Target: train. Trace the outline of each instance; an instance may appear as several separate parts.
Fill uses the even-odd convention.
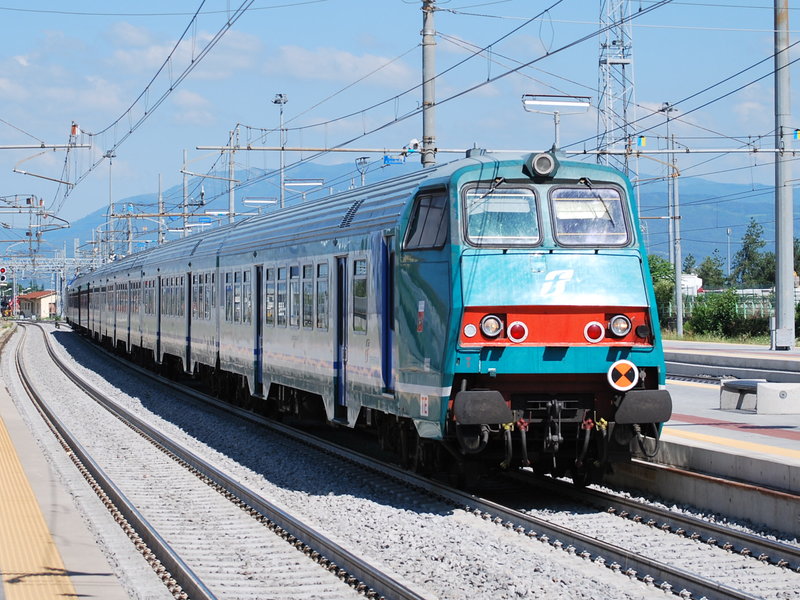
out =
[[[654,292],[631,183],[621,172],[607,166],[567,160],[552,151],[521,154],[491,153],[475,148],[453,161],[196,233],[116,260],[74,277],[67,287],[66,317],[73,329],[163,373],[191,380],[217,396],[267,415],[369,432],[406,468],[464,478],[530,467],[538,473],[571,477],[577,485],[600,480],[616,464],[655,444],[671,409]]]

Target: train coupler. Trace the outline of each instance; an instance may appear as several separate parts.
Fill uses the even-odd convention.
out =
[[[550,453],[557,453],[563,440],[561,433],[561,412],[564,404],[557,400],[551,400],[547,402],[547,416],[544,423],[545,427],[544,447],[544,451]]]

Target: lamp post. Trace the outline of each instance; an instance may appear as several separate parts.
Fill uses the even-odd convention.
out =
[[[369,157],[363,156],[355,159],[356,166],[361,176],[361,186],[363,187],[365,184],[365,176],[367,168],[369,161]]]
[[[280,208],[284,208],[284,202],[285,198],[284,189],[284,160],[285,134],[283,126],[283,118],[284,106],[288,101],[288,97],[286,94],[278,93],[273,100],[273,104],[279,105],[280,111],[279,115],[280,148],[281,146],[280,155]]]
[[[114,252],[115,249],[113,240],[114,226],[112,215],[114,214],[114,205],[112,191],[112,162],[116,155],[110,150],[103,155],[109,162],[109,205],[108,236],[107,240],[109,245],[109,255]]]
[[[672,140],[670,136],[670,113],[678,111],[668,102],[664,102],[658,112],[664,113],[666,120],[666,133],[667,141],[670,151],[672,148]],[[678,268],[675,261],[674,242],[675,231],[674,222],[672,218],[668,222],[668,236],[669,260],[672,265]],[[667,200],[668,216],[674,217],[674,178],[667,176],[668,192],[668,196]],[[669,163],[674,165],[674,155],[670,152],[669,159]]]
[[[731,262],[730,249],[730,245],[732,230],[730,227],[726,229],[727,239],[727,275],[730,279],[731,271]]]

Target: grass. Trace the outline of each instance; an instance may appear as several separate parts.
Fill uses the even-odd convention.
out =
[[[696,334],[684,331],[684,336],[678,336],[674,330],[662,330],[662,339],[667,340],[694,341],[698,342],[719,343],[744,344],[762,345],[769,346],[771,341],[769,335],[750,336],[746,335],[735,337],[730,337],[714,334]]]

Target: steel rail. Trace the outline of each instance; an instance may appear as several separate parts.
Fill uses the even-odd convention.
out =
[[[167,586],[169,577],[177,583],[191,600],[216,600],[216,596],[204,585],[202,581],[183,561],[180,557],[149,523],[108,476],[58,417],[54,413],[43,397],[35,388],[21,358],[28,326],[22,325],[23,335],[15,355],[15,363],[22,385],[48,426],[54,431],[65,450],[73,455],[92,477],[101,490],[96,493],[104,492],[110,499],[116,509],[127,521],[152,553],[149,561],[152,567],[158,560],[166,569],[166,579],[163,572],[159,574]],[[179,590],[171,590],[176,598],[182,597]],[[140,548],[142,555],[148,556],[147,548]],[[43,331],[46,341],[49,336]]]
[[[369,588],[368,597],[378,597],[402,600],[435,600],[435,596],[396,576],[383,571],[365,559],[351,552],[327,535],[304,523],[298,518],[242,485],[225,473],[182,446],[135,415],[120,407],[89,383],[70,370],[53,349],[49,336],[45,336],[48,353],[67,377],[110,412],[153,441],[157,445],[162,447],[229,494],[234,496],[249,509],[256,511],[274,524],[277,533],[283,534],[288,541],[308,554],[319,554],[319,562],[359,589]],[[144,372],[152,377],[152,373],[135,368],[136,372]],[[131,367],[129,363],[122,361],[123,365]],[[354,576],[359,582],[351,581]],[[179,387],[181,391],[186,392],[185,388]],[[163,378],[156,378],[163,383]]]
[[[717,546],[724,549],[781,567],[787,567],[800,572],[800,548],[744,531],[733,529],[689,515],[680,514],[666,509],[591,488],[576,489],[570,484],[529,474],[517,473],[511,475],[514,479],[571,499],[600,508],[609,513],[683,536]],[[679,473],[683,471],[670,467],[670,471]],[[765,489],[764,493],[780,493]],[[737,482],[731,482],[732,485],[742,485]],[[698,474],[686,472],[693,477]]]

